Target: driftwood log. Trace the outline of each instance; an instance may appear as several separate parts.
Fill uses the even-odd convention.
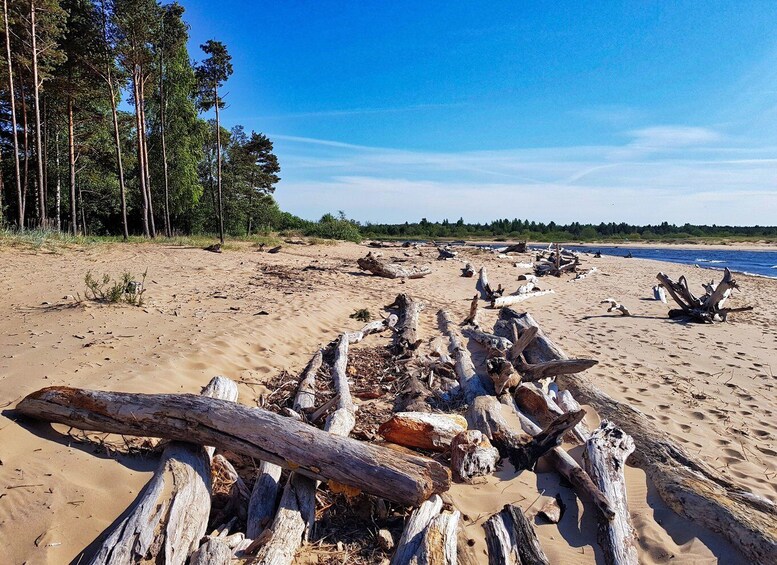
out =
[[[480,268],[479,278],[476,284],[476,289],[480,294],[481,298],[488,301],[492,301],[497,297],[501,296],[504,292],[501,285],[495,290],[490,286],[486,267],[485,266]]]
[[[445,414],[422,412],[397,412],[390,419],[379,426],[378,433],[388,441],[399,445],[443,452],[450,449],[452,440],[460,433],[467,429],[467,422],[464,417],[454,414]]]
[[[739,288],[729,269],[725,267],[723,279],[715,286],[705,285],[705,295],[697,298],[690,290],[686,278],[682,275],[676,283],[663,273],[658,273],[657,278],[659,282],[681,308],[668,311],[670,318],[685,316],[696,322],[709,323],[716,321],[721,321],[725,322],[729,313],[753,310],[752,306],[737,308],[728,308],[724,306],[734,289]]]
[[[608,396],[595,387],[584,375],[559,375],[556,379],[560,387],[570,391],[577,400],[594,408],[602,418],[612,422],[633,438],[636,448],[629,458],[629,463],[644,470],[655,485],[664,502],[677,513],[724,536],[747,557],[757,563],[777,562],[777,505],[741,487],[670,440],[667,434],[661,431],[641,412]],[[536,338],[524,352],[534,362],[567,357],[540,329]],[[528,313],[514,317],[521,327],[539,326]]]
[[[450,474],[440,464],[423,457],[412,456],[335,435],[258,408],[249,408],[233,402],[187,394],[137,394],[94,391],[65,387],[49,387],[30,394],[19,403],[17,409],[21,414],[84,429],[129,435],[193,441],[240,453],[296,470],[312,478],[346,485],[402,504],[416,504],[434,493],[448,490]]]
[[[409,561],[410,565],[457,565],[457,537],[460,514],[458,510],[443,511],[432,519],[424,532],[418,549]]]
[[[150,481],[136,500],[129,515],[115,526],[90,562],[94,564],[129,564],[148,559],[173,564],[183,564],[197,547],[206,530],[211,506],[211,457],[214,449],[183,442],[173,442],[165,448],[159,465]],[[219,399],[228,403],[234,403],[238,396],[237,386],[229,379],[219,376],[211,380],[201,394],[206,397]],[[22,405],[19,410],[25,413]]]
[[[475,328],[479,328],[478,311],[478,307],[479,295],[475,294],[470,304],[470,311],[468,316],[461,325],[470,325]]]
[[[513,305],[530,299],[536,297],[554,293],[554,289],[550,289],[546,290],[539,290],[527,293],[504,296],[495,296],[491,301],[490,307],[493,309],[500,308]]]
[[[475,272],[474,268],[470,263],[466,263],[464,267],[463,269],[462,267],[462,272],[461,276],[464,277],[469,278],[473,277]]]
[[[371,252],[363,258],[358,259],[357,263],[360,269],[368,271],[375,275],[391,279],[402,278],[407,278],[412,279],[421,278],[430,274],[432,270],[428,267],[421,267],[409,268],[398,264],[386,263]]]
[[[454,476],[460,480],[467,482],[475,477],[487,475],[493,473],[499,460],[499,451],[493,447],[489,439],[478,430],[467,430],[458,434],[453,438],[450,446],[451,450],[451,467],[454,472]]]
[[[626,460],[635,449],[633,439],[609,422],[603,421],[587,441],[584,453],[584,462],[586,470],[598,486],[611,502],[616,514],[612,521],[602,516],[599,521],[599,542],[604,552],[606,565],[638,565],[636,534],[631,521],[627,503],[624,469]]]
[[[541,547],[534,528],[519,506],[512,504],[507,504],[501,511],[488,519],[484,524],[489,565],[549,565],[549,561]]]
[[[420,301],[415,300],[407,294],[399,294],[391,305],[387,306],[388,309],[397,308],[399,321],[396,326],[396,331],[392,348],[392,352],[395,356],[402,357],[410,355],[421,343],[417,335],[420,312],[423,310],[424,306]]]
[[[391,560],[391,565],[404,565],[409,563],[418,550],[420,546],[427,528],[434,518],[438,516],[442,510],[443,504],[441,497],[437,495],[434,495],[418,506],[407,520],[401,537],[397,544],[395,552]]]

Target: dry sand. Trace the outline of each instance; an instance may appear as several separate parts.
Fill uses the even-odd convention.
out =
[[[98,245],[54,253],[0,249],[0,288],[4,297],[0,311],[0,407],[7,409],[0,418],[0,542],[2,563],[65,563],[77,557],[125,510],[149,478],[155,458],[113,454],[108,448],[73,440],[62,427],[19,421],[8,411],[25,395],[44,386],[63,385],[132,392],[197,392],[213,375],[223,374],[240,382],[241,402],[251,406],[266,389],[260,384],[282,370],[298,373],[316,348],[336,337],[339,332],[361,326],[348,316],[361,307],[376,314],[400,292],[408,292],[427,303],[419,330],[425,341],[439,334],[435,311],[444,306],[463,319],[474,291],[474,279],[459,278],[460,261],[433,261],[437,253],[427,252],[433,275],[406,283],[366,276],[355,268],[355,259],[367,253],[364,245],[286,246],[276,256],[247,249],[217,255],[199,250],[148,245]],[[642,410],[678,442],[752,491],[777,501],[777,423],[774,417],[777,400],[773,370],[777,369],[776,280],[738,276],[742,290],[731,302],[758,305],[755,312],[733,315],[729,324],[685,325],[666,319],[667,306],[649,299],[659,269],[676,276],[684,272],[693,287],[720,276],[718,272],[652,261],[603,257],[584,261],[602,271],[582,281],[543,280],[541,285],[557,292],[522,304],[569,355],[600,360],[588,374],[605,392]],[[560,493],[570,507],[559,525],[537,525],[537,531],[552,563],[599,563],[594,517],[551,472],[513,474],[509,466],[475,486],[455,485],[451,491],[464,515],[468,533],[485,564],[482,522],[508,502],[517,502],[526,510],[538,496]],[[641,563],[741,563],[743,559],[719,537],[668,511],[639,469],[627,468],[629,504],[639,538]],[[84,291],[83,276],[90,268],[94,273],[148,270],[146,307],[76,303],[71,296]],[[488,264],[491,281],[511,288],[522,271],[488,253],[467,257],[474,265]],[[599,302],[611,296],[630,307],[633,317],[608,314]],[[363,346],[389,342],[387,337],[372,337]],[[495,321],[496,311],[482,317],[487,327]],[[386,250],[386,255],[402,257],[402,250]],[[302,270],[311,264],[325,270]]]

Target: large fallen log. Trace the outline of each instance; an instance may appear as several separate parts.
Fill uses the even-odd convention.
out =
[[[420,344],[417,333],[420,313],[425,306],[420,302],[403,293],[398,295],[392,304],[386,308],[397,308],[399,312],[398,316],[399,320],[396,326],[396,331],[392,348],[392,352],[395,356],[402,357],[410,355]]]
[[[586,470],[598,486],[611,502],[616,514],[612,520],[602,517],[599,521],[599,542],[604,552],[606,565],[638,565],[638,556],[636,542],[636,534],[631,521],[627,503],[624,469],[626,460],[634,450],[633,440],[610,422],[602,421],[601,426],[594,431],[586,443],[584,454],[584,462]]]
[[[502,295],[504,291],[500,285],[496,290],[492,289],[489,283],[486,266],[480,268],[479,278],[476,284],[476,289],[480,294],[481,298],[488,301],[492,301],[497,297]]]
[[[416,504],[434,493],[447,490],[450,479],[448,471],[440,464],[423,457],[409,455],[328,433],[291,419],[257,408],[249,408],[233,402],[187,394],[135,394],[96,391],[64,387],[49,387],[30,394],[19,403],[17,410],[22,414],[79,428],[121,434],[191,441],[243,454],[293,469],[314,479],[342,484],[403,504]]]
[[[490,517],[484,524],[489,565],[549,565],[549,561],[541,547],[531,522],[527,519],[520,507],[513,504],[507,504],[500,512]]]
[[[577,400],[594,408],[602,418],[611,421],[634,439],[636,449],[629,459],[629,463],[644,470],[667,505],[679,514],[722,535],[750,559],[758,563],[777,562],[777,505],[741,487],[670,440],[667,434],[657,428],[643,413],[604,394],[582,375],[559,375],[556,379],[560,387],[570,391]],[[567,358],[561,349],[539,330],[537,337],[523,353],[533,362]],[[538,326],[535,320],[527,313],[514,317],[521,327]]]
[[[131,564],[146,560],[177,564],[184,564],[191,553],[197,549],[200,540],[206,532],[211,504],[211,457],[214,449],[188,443],[173,442],[165,448],[160,462],[152,478],[136,500],[129,515],[125,518],[110,532],[90,563],[95,564]],[[220,399],[227,403],[234,403],[238,396],[237,386],[228,378],[217,376],[201,392],[204,397]],[[19,408],[24,414],[24,407],[20,404]]]
[[[433,518],[425,530],[418,549],[409,561],[410,565],[457,565],[457,536],[460,514],[458,510],[444,511]]]
[[[403,278],[415,279],[424,277],[431,273],[431,269],[427,266],[410,268],[397,264],[387,263],[381,260],[370,252],[366,257],[358,259],[357,263],[360,269],[368,271],[375,275],[390,279]]]

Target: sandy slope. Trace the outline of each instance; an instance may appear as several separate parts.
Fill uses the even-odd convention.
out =
[[[0,407],[10,408],[27,393],[45,386],[61,384],[111,390],[146,392],[196,392],[216,373],[240,380],[241,401],[251,406],[266,389],[260,383],[281,370],[300,371],[315,348],[359,324],[347,316],[360,307],[376,313],[399,292],[409,292],[427,302],[419,330],[425,341],[439,334],[434,313],[443,306],[464,317],[475,281],[458,277],[460,261],[433,262],[432,276],[404,283],[365,276],[355,268],[355,259],[367,251],[363,246],[344,244],[319,247],[287,246],[276,256],[245,249],[216,255],[196,249],[168,248],[153,245],[97,246],[54,253],[0,250],[0,290],[5,297],[0,308]],[[773,368],[777,368],[776,281],[742,276],[736,304],[759,304],[757,312],[732,316],[732,323],[709,326],[684,325],[667,320],[665,305],[648,299],[656,272],[662,269],[676,277],[684,271],[694,286],[718,276],[717,272],[649,261],[605,258],[594,260],[602,272],[577,283],[553,279],[542,283],[557,292],[523,304],[570,355],[600,359],[589,375],[608,393],[639,408],[687,448],[755,492],[777,501],[777,426]],[[15,421],[7,410],[0,418],[0,544],[3,563],[64,563],[74,558],[123,512],[147,480],[155,460],[111,455],[108,449],[72,440],[61,427]],[[524,473],[517,477],[505,470],[475,486],[455,486],[451,492],[466,517],[467,531],[482,556],[482,521],[508,501],[528,507],[542,491],[551,496],[558,491],[571,506],[560,525],[537,526],[552,563],[596,564],[595,519],[551,473]],[[738,555],[716,536],[685,521],[666,509],[640,470],[628,468],[629,501],[640,540],[641,561],[648,563],[740,563]],[[148,268],[147,305],[143,308],[81,304],[68,297],[82,291],[85,271],[119,273],[125,268],[138,273]],[[481,253],[468,258],[476,265],[488,263],[491,281],[511,287],[520,271],[509,261]],[[599,301],[611,296],[626,304],[636,316],[627,319],[605,313]],[[491,311],[482,318],[490,325],[497,315]],[[388,338],[369,338],[371,346]],[[301,270],[311,264],[325,270]],[[401,250],[386,253],[402,257]]]

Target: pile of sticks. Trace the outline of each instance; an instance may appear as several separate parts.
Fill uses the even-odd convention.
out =
[[[534,271],[536,276],[540,277],[548,275],[559,277],[565,273],[577,273],[577,268],[580,264],[578,255],[571,251],[561,248],[558,243],[549,245],[547,250],[537,252],[535,259]]]

